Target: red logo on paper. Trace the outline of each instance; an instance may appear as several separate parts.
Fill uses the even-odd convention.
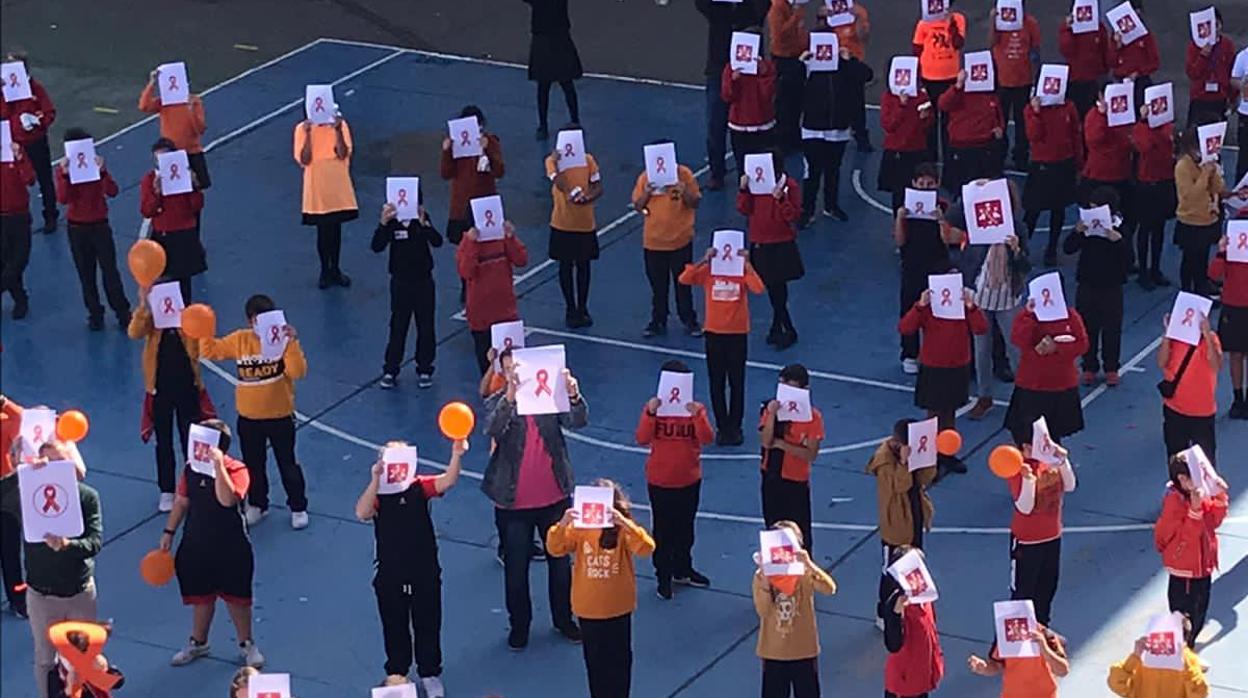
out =
[[[404,482],[408,480],[409,470],[409,464],[405,462],[399,462],[395,463],[386,463],[386,475],[388,484],[395,484]]]
[[[1222,136],[1212,136],[1206,139],[1205,148],[1205,152],[1208,154],[1214,154],[1219,153],[1222,148],[1222,144],[1223,140]]]
[[[1117,20],[1116,25],[1120,33],[1125,35],[1135,31],[1137,28],[1134,18],[1129,14],[1121,17]]]
[[[257,693],[257,698],[283,698],[279,692],[271,692],[267,691]]]
[[[769,553],[771,564],[790,564],[796,561],[796,552],[793,546],[789,545],[783,545],[770,548]]]
[[[831,61],[834,56],[832,44],[817,44],[816,47],[815,56],[816,60],[823,61]]]
[[[1030,631],[1028,619],[1024,617],[1004,618],[1004,628],[1006,641],[1011,642],[1022,642],[1030,639]]]
[[[997,199],[976,202],[974,206],[976,225],[981,228],[985,228],[996,227],[1004,225],[1004,214],[1001,200]]]
[[[208,443],[200,441],[193,441],[192,446],[193,459],[197,461],[204,462],[211,461],[211,447]]]
[[[1125,113],[1128,109],[1128,100],[1126,95],[1117,95],[1110,98],[1110,111],[1114,113]]]
[[[606,509],[604,504],[600,502],[585,502],[582,504],[581,517],[581,522],[586,525],[602,525],[606,523]]]
[[[1005,7],[1000,9],[1000,17],[1005,22],[1016,22],[1018,18],[1017,12],[1017,8],[1013,7]]]
[[[1075,20],[1079,22],[1089,22],[1093,20],[1093,8],[1088,5],[1082,5],[1075,8]]]
[[[1149,104],[1150,113],[1153,115],[1158,115],[1166,113],[1169,109],[1168,96],[1162,95],[1151,100]]]
[[[1062,80],[1057,77],[1045,76],[1042,87],[1044,94],[1053,95],[1059,94],[1062,82]]]
[[[989,76],[989,67],[987,63],[979,63],[971,66],[970,77],[971,81],[980,82],[988,80]]]
[[[920,569],[916,568],[905,574],[905,581],[910,591],[910,595],[918,595],[928,590],[928,586],[925,577]]]
[[[944,12],[946,8],[945,5],[945,0],[927,0],[927,6],[929,14],[934,14]]]
[[[911,85],[912,81],[912,70],[909,68],[901,68],[895,71],[895,84],[900,87],[907,87]]]
[[[1208,38],[1212,36],[1212,23],[1206,21],[1198,24],[1197,27],[1197,34],[1200,39]]]
[[[67,508],[62,504],[69,501],[66,491],[59,484],[49,483],[38,489],[32,496],[32,503],[36,512],[44,518],[57,518],[64,514]]]
[[[830,13],[835,14],[841,14],[849,11],[847,0],[831,0],[828,4]]]
[[[753,50],[753,46],[749,44],[738,44],[735,48],[735,53],[736,61],[741,62],[750,62],[754,60]]]
[[[1174,633],[1170,632],[1156,632],[1148,634],[1147,643],[1148,650],[1151,654],[1158,655],[1174,656],[1177,652]]]

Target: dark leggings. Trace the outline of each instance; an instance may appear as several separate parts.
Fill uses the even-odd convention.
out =
[[[587,306],[591,276],[591,260],[582,260],[580,261],[560,261],[558,270],[560,287],[562,291],[568,313],[581,312],[587,312]],[[575,293],[573,282],[573,271],[574,267],[576,272],[575,279]]]
[[[788,295],[787,282],[775,282],[767,285],[767,290],[773,313],[771,329],[783,331],[792,329],[791,319],[787,307]]]
[[[1065,212],[1064,208],[1049,210],[1049,237],[1045,253],[1056,253],[1059,243],[1065,219]],[[1024,221],[1029,232],[1034,236],[1036,232],[1036,226],[1042,211],[1027,210],[1025,214]]]
[[[537,86],[537,93],[539,126],[544,129],[548,127],[548,112],[551,87],[553,83],[549,81],[538,81]],[[569,122],[579,122],[579,108],[577,94],[573,80],[566,80],[558,83],[563,91],[569,115]]]
[[[322,275],[340,271],[339,267],[342,233],[340,223],[317,224],[317,249],[320,261]]]
[[[1136,255],[1139,268],[1142,273],[1147,270],[1153,273],[1159,273],[1161,269],[1161,261],[1166,223],[1166,218],[1151,214],[1140,217],[1136,234]]]

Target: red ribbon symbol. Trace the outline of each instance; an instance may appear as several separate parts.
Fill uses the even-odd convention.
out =
[[[400,188],[398,191],[398,197],[397,206],[406,206],[408,205],[406,189]]]
[[[572,143],[565,143],[564,148],[564,157],[572,157],[574,154],[574,147]]]
[[[275,344],[279,343],[280,339],[280,328],[276,326],[272,326],[270,329],[270,343]]]
[[[723,261],[731,261],[732,253],[732,246],[729,244],[724,244],[722,250],[723,248],[723,253],[721,259]]]
[[[163,314],[169,314],[175,312],[174,306],[171,298],[165,298],[163,301]]]
[[[469,132],[465,130],[461,132],[461,146],[470,146],[469,136]]]
[[[915,206],[915,214],[925,213],[925,206],[924,202],[920,201],[916,201]]]
[[[76,154],[77,166],[79,168],[87,168],[86,153],[81,152]]]
[[[661,156],[656,158],[655,165],[655,169],[656,173],[666,173],[665,162],[665,158]]]
[[[486,210],[484,213],[484,227],[494,227],[494,212],[491,210]]]
[[[1046,288],[1042,290],[1042,306],[1049,306],[1053,304],[1051,297],[1051,290]]]
[[[1237,248],[1238,250],[1248,249],[1248,233],[1240,233],[1238,237]]]
[[[951,305],[951,290],[947,288],[941,290],[941,306]]]
[[[918,452],[926,452],[928,440],[928,436],[925,435],[920,437]]]
[[[797,401],[789,400],[786,407],[788,412],[794,413],[798,413],[798,406],[796,402]]]
[[[671,387],[669,394],[669,403],[678,403],[680,400],[680,387]]]
[[[15,88],[19,86],[18,78],[15,72],[10,74],[9,79],[10,87]]]
[[[35,425],[33,429],[33,434],[34,440],[36,444],[42,444],[43,440],[43,429],[42,425]]]
[[[180,177],[178,164],[174,163],[170,165],[170,179],[179,179]]]
[[[755,182],[763,182],[763,178],[764,170],[760,167],[755,167]]]
[[[44,503],[42,506],[42,513],[48,513],[49,509],[54,509],[56,513],[61,513],[61,507],[57,502],[57,488],[53,485],[49,484],[44,486],[43,491]]]
[[[314,100],[314,112],[325,112],[324,106],[323,97],[318,96]]]
[[[503,341],[504,349],[507,350],[513,348],[513,341],[511,337],[505,337]]]
[[[548,385],[549,375],[547,369],[539,369],[536,374],[536,378],[537,384],[534,395],[539,396],[544,392],[553,397],[553,393]]]
[[[170,75],[168,79],[168,89],[171,91],[177,91],[180,89],[177,82],[177,75]]]
[[[1195,311],[1195,308],[1187,308],[1185,311],[1184,318],[1180,324],[1187,326],[1191,326]]]

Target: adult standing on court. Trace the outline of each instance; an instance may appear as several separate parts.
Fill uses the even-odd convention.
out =
[[[28,56],[23,52],[9,52],[3,60],[7,62],[20,62],[27,71],[31,98],[9,102],[0,100],[0,118],[9,120],[13,142],[21,146],[35,171],[41,195],[44,224],[43,233],[50,234],[56,230],[59,216],[56,204],[55,188],[51,164],[51,156],[47,133],[57,114],[55,106],[46,90],[39,81],[29,76]]]
[[[1163,397],[1163,434],[1167,457],[1177,454],[1195,444],[1199,444],[1211,462],[1216,462],[1216,439],[1215,420],[1217,409],[1216,394],[1217,382],[1223,359],[1223,350],[1219,336],[1212,330],[1207,315],[1200,318],[1201,339],[1198,345],[1185,344],[1163,336],[1157,355],[1158,365],[1165,379],[1157,386]],[[1170,323],[1168,313],[1164,325]]]
[[[767,15],[769,5],[767,0],[744,0],[738,3],[724,2],[717,0],[695,0],[696,9],[706,18],[708,24],[707,47],[707,57],[705,66],[707,139],[706,148],[710,172],[706,189],[712,191],[721,190],[725,181],[729,106],[722,98],[721,89],[724,66],[728,63],[732,33],[760,24]]]
[[[187,102],[168,106],[162,104],[157,86],[160,76],[159,67],[149,73],[149,80],[140,95],[138,105],[139,110],[145,113],[159,115],[161,137],[169,139],[179,149],[186,151],[188,164],[196,177],[197,190],[205,190],[212,186],[201,139],[206,130],[205,112],[201,97],[195,94],[189,95]]]
[[[775,101],[776,121],[776,134],[775,145],[786,153],[801,149],[800,119],[802,114],[802,104],[806,75],[806,67],[800,56],[809,48],[809,35],[804,23],[805,5],[796,4],[790,0],[772,0],[767,16],[767,23],[769,31],[770,54],[776,66],[777,76]]]
[[[529,567],[535,529],[543,534],[559,521],[571,505],[574,479],[562,428],[578,429],[588,425],[588,407],[572,374],[564,371],[570,410],[566,414],[520,415],[517,410],[516,394],[519,382],[514,365],[508,371],[506,389],[486,400],[486,433],[496,444],[483,477],[481,489],[496,507],[503,554],[506,604],[510,623],[508,645],[513,652],[523,650],[528,643],[532,614],[529,586]],[[555,629],[573,643],[580,642],[581,632],[571,614],[571,567],[568,558],[547,555],[550,608]]]
[[[348,288],[351,284],[350,278],[340,270],[342,224],[358,218],[358,207],[350,174],[350,159],[353,152],[353,142],[349,126],[339,113],[332,124],[315,124],[306,119],[296,125],[294,132],[294,158],[303,170],[302,221],[304,225],[314,225],[317,230],[317,249],[320,261],[319,289],[325,289],[334,285]]]
[[[1234,43],[1222,33],[1223,23],[1220,9],[1215,8],[1217,34],[1216,43],[1200,47],[1189,40],[1186,51],[1185,70],[1190,81],[1189,90],[1189,106],[1187,116],[1187,125],[1225,121],[1228,104],[1234,97],[1235,90],[1231,83],[1232,66],[1236,59]]]
[[[961,50],[965,42],[966,18],[962,13],[950,10],[946,17],[929,20],[921,20],[917,23],[912,41],[913,53],[919,58],[920,74],[924,87],[933,103],[938,103],[942,94],[955,84],[961,67]],[[937,153],[937,142],[944,143],[947,137],[944,131],[945,117],[938,113],[938,133],[930,133],[930,151]],[[947,5],[950,9],[953,4],[952,0]]]
[[[544,141],[548,138],[548,116],[549,98],[552,84],[558,83],[564,95],[570,122],[579,122],[579,106],[574,81],[583,75],[582,65],[570,32],[571,27],[567,0],[524,0],[531,8],[531,35],[528,74],[528,79],[537,83],[538,128],[535,135],[537,140]]]

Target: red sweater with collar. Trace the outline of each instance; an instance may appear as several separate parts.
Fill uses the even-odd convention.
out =
[[[794,180],[786,175],[782,199],[777,199],[771,195],[753,195],[747,190],[738,192],[736,205],[739,212],[748,218],[748,242],[752,244],[780,243],[795,240],[797,235],[794,224],[800,216],[801,210],[799,184]]]
[[[1077,168],[1081,168],[1084,160],[1084,147],[1078,113],[1072,102],[1066,101],[1061,106],[1041,107],[1038,111],[1029,105],[1024,110],[1025,127],[1031,150],[1031,160],[1040,163],[1058,163],[1074,159]]]
[[[1086,327],[1079,313],[1072,307],[1068,307],[1068,319],[1041,323],[1030,309],[1024,308],[1016,316],[1011,334],[1011,341],[1020,350],[1020,359],[1014,385],[1028,390],[1050,392],[1061,392],[1075,387],[1079,381],[1075,361],[1087,351],[1089,343]],[[1056,349],[1052,354],[1040,355],[1035,348],[1045,336],[1055,337],[1066,334],[1074,336],[1074,342],[1056,344]]]
[[[1098,27],[1098,31],[1076,34],[1064,22],[1059,33],[1059,49],[1070,69],[1069,79],[1073,82],[1090,82],[1100,80],[1108,73],[1110,65],[1109,48],[1112,41],[1103,25]]]
[[[1203,55],[1200,49],[1189,40],[1186,51],[1185,71],[1190,81],[1189,93],[1191,101],[1208,102],[1215,103],[1234,99],[1235,90],[1231,82],[1231,72],[1236,56],[1235,46],[1227,37],[1221,36],[1208,56]],[[1208,91],[1207,86],[1217,85],[1215,91]]]
[[[46,90],[39,81],[30,77],[29,82],[33,98],[11,102],[0,101],[0,117],[10,120],[12,138],[16,143],[24,145],[37,141],[46,136],[47,132],[57,115],[57,110]],[[21,125],[20,114],[31,113],[41,118],[40,124],[30,131],[26,131]]]
[[[919,106],[932,103],[925,89],[920,88],[916,97],[907,97],[907,102],[903,105],[899,97],[886,90],[881,99],[881,122],[885,135],[883,145],[885,150],[897,152],[913,152],[926,150],[928,134],[935,125],[934,110],[929,108],[920,113]]]
[[[1136,123],[1133,128],[1131,141],[1134,149],[1138,154],[1136,169],[1137,182],[1148,183],[1170,182],[1174,180],[1175,165],[1173,124],[1165,124],[1157,128],[1151,128],[1145,119]]]
[[[1212,280],[1223,282],[1222,295],[1222,301],[1224,305],[1248,309],[1248,263],[1228,262],[1225,253],[1218,253],[1211,261],[1208,268],[1208,275]],[[1232,239],[1228,244],[1233,245],[1239,244],[1238,240]]]
[[[54,171],[57,202],[67,206],[67,221],[72,224],[90,224],[108,221],[108,209],[107,198],[117,197],[119,190],[118,185],[105,168],[100,168],[100,180],[75,185],[71,183],[67,172],[60,166],[55,166]]]
[[[465,313],[470,329],[475,332],[488,331],[492,324],[519,319],[512,275],[513,267],[521,267],[527,264],[528,256],[526,247],[516,236],[510,236],[500,240],[481,242],[465,237],[458,246],[456,253],[457,267],[460,277],[466,281],[466,296]]]
[[[987,318],[977,305],[966,309],[966,319],[960,320],[937,318],[933,315],[930,305],[922,306],[917,303],[899,321],[899,332],[904,336],[922,331],[923,335],[919,359],[921,366],[935,368],[954,368],[968,365],[971,361],[971,344],[969,334],[982,335],[988,331]],[[963,302],[961,298],[954,298],[953,302]]]
[[[1082,173],[1084,178],[1105,182],[1124,182],[1130,179],[1132,166],[1131,127],[1127,126],[1109,127],[1107,115],[1095,107],[1088,111],[1084,120],[1084,139],[1087,151],[1085,163]]]
[[[1160,68],[1160,58],[1158,48],[1154,36],[1150,33],[1123,47],[1117,47],[1111,37],[1107,47],[1110,67],[1115,78],[1120,79],[1125,78],[1134,73],[1140,76],[1150,75]]]
[[[758,65],[758,73],[754,75],[743,74],[733,81],[731,63],[726,63],[721,78],[721,98],[729,107],[728,121],[730,126],[745,127],[738,130],[763,130],[763,127],[774,123],[775,117],[776,74],[774,64],[769,58],[763,58]]]
[[[946,90],[938,100],[939,109],[948,114],[947,127],[950,145],[955,148],[970,148],[981,147],[994,141],[993,129],[1004,129],[1004,123],[998,100],[995,93],[989,92],[968,93],[954,86]]]
[[[0,215],[29,215],[29,195],[28,188],[35,183],[36,175],[29,160],[24,154],[13,162],[0,163]]]
[[[193,229],[197,224],[197,214],[204,206],[204,194],[199,191],[169,196],[164,196],[155,190],[156,172],[149,170],[142,179],[140,185],[140,213],[151,220],[153,231],[164,233]]]

